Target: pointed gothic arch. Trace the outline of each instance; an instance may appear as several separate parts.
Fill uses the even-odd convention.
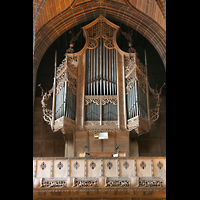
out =
[[[61,35],[68,30],[84,22],[90,21],[96,19],[101,12],[107,18],[112,20],[116,20],[129,26],[133,29],[137,31],[141,34],[152,44],[159,54],[163,62],[165,68],[166,70],[166,31],[153,19],[147,15],[132,6],[132,7],[116,2],[115,3],[109,2],[105,6],[95,5],[97,7],[94,7],[94,3],[88,1],[87,4],[80,4],[76,6],[67,9],[58,14],[45,24],[38,30],[36,34],[35,47],[35,55],[33,67],[33,100],[35,96],[36,78],[37,72],[40,62],[43,56],[50,45]]]

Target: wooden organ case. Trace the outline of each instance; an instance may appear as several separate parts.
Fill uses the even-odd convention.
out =
[[[53,102],[51,123],[51,127],[54,132],[60,130],[66,135],[66,142],[70,137],[71,143],[72,156],[76,156],[87,146],[88,152],[116,152],[116,146],[120,146],[121,152],[125,152],[129,157],[129,145],[130,131],[134,131],[139,135],[148,132],[151,124],[150,119],[148,86],[147,67],[140,62],[135,53],[128,53],[121,50],[118,46],[116,40],[120,27],[112,23],[101,15],[97,19],[82,28],[86,43],[82,50],[76,53],[66,53],[64,59],[59,67],[55,67],[55,74],[53,92]],[[95,140],[94,133],[108,132],[108,139],[104,140]]]

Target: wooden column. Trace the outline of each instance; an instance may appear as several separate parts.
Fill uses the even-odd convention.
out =
[[[78,60],[78,77],[77,81],[76,102],[76,120],[75,118],[76,128],[78,130],[83,130],[84,126],[84,117],[85,107],[84,103],[85,87],[85,59],[86,53],[84,52],[83,54],[79,55]]]
[[[117,86],[118,104],[118,124],[120,125],[120,129],[122,130],[126,130],[126,122],[127,124],[126,115],[126,110],[125,91],[125,85],[124,68],[124,56],[117,52],[117,79],[118,81]]]

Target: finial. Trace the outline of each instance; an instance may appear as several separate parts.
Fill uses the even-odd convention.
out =
[[[68,53],[73,53],[74,51],[73,46],[74,48],[75,41],[79,39],[78,38],[82,30],[82,26],[80,30],[76,35],[75,37],[71,30],[68,32],[72,35],[72,39],[70,41],[70,48],[65,51]]]
[[[132,30],[128,33],[127,33],[121,30],[121,29],[120,27],[121,34],[125,36],[128,41],[128,45],[129,47],[128,52],[131,53],[136,53],[136,51],[132,46],[133,38],[132,40],[133,30]]]

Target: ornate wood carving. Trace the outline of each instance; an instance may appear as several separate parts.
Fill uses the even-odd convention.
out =
[[[111,103],[115,105],[117,105],[117,101],[118,101],[117,95],[103,95],[105,96],[99,95],[100,96],[93,95],[95,96],[85,96],[85,105],[89,105],[91,103],[95,103],[96,105],[100,105],[100,101],[102,104],[102,105],[106,105],[107,103]]]
[[[76,178],[75,177],[74,182],[72,187],[98,187],[98,178],[96,179],[91,180],[93,179],[80,179]]]
[[[40,183],[40,188],[56,188],[54,189],[58,188],[61,188],[66,187],[66,180],[64,178],[58,179],[46,178],[42,178],[41,185]]]
[[[141,178],[140,176],[139,181],[138,187],[163,187],[163,181],[161,179],[155,178]]]
[[[126,33],[121,30],[122,34],[127,38],[129,46],[129,53],[122,51],[118,46],[116,40],[117,33],[121,27],[114,24],[101,15],[97,19],[82,28],[86,39],[86,43],[82,50],[76,53],[68,49],[62,62],[55,70],[55,76],[54,89],[57,96],[62,91],[61,96],[67,94],[67,89],[63,92],[63,87],[67,85],[75,97],[76,103],[76,114],[73,111],[73,121],[68,118],[62,116],[66,109],[62,113],[61,107],[68,105],[67,109],[71,108],[65,100],[61,100],[61,105],[56,113],[58,113],[61,120],[67,120],[63,123],[53,120],[51,110],[47,109],[44,100],[48,99],[46,92],[43,96],[42,104],[43,106],[44,120],[53,125],[54,132],[60,129],[66,134],[69,130],[94,131],[98,130],[109,131],[129,131],[134,130],[140,135],[149,131],[151,123],[157,120],[159,116],[160,96],[162,88],[158,91],[148,87],[147,66],[142,64],[138,58],[136,52],[132,46],[132,33]],[[158,101],[155,109],[151,109],[151,120],[148,98],[148,88],[152,92]],[[81,31],[72,39],[71,44],[78,38]]]
[[[130,185],[130,179],[128,178],[118,178],[120,179],[114,178],[107,178],[105,187],[130,187],[131,183]]]

